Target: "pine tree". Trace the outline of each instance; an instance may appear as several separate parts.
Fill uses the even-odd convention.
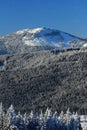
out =
[[[66,129],[69,130],[70,130],[71,122],[71,114],[69,108],[68,108],[66,112],[65,118],[66,122],[66,123],[65,126],[66,124]]]
[[[2,103],[0,103],[0,130],[3,130],[4,126],[5,116],[4,109],[2,105]]]

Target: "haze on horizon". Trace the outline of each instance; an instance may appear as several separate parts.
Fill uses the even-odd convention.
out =
[[[87,24],[87,0],[48,0],[9,0],[0,0],[0,36],[14,32],[22,29],[31,28],[46,27],[56,29],[72,34],[83,38],[87,38],[87,32],[86,28]]]

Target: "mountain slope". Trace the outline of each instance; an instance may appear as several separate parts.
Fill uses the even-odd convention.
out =
[[[25,111],[26,110],[28,111],[32,109],[35,110],[46,109],[47,107],[51,107],[53,111],[58,110],[59,113],[62,110],[66,110],[69,106],[72,112],[73,111],[79,111],[77,112],[87,114],[87,50],[73,50],[71,51],[62,52],[56,51],[43,51],[26,53],[22,54],[18,54],[7,56],[0,56],[1,65],[0,76],[0,102],[2,101],[4,105],[4,106],[8,107],[11,104],[13,104],[17,110]]]
[[[5,36],[0,38],[0,54],[7,54],[20,53],[32,51],[38,50],[42,50],[43,48],[43,50],[56,49],[73,48],[80,48],[84,46],[85,44],[86,46],[86,40],[82,39],[77,37],[61,31],[53,29],[45,28],[38,28],[34,29],[27,29],[21,30],[11,34]]]

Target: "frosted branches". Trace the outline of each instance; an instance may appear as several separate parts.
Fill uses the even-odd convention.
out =
[[[14,109],[13,105],[10,106],[6,112],[5,113],[2,105],[2,102],[0,105],[0,130],[81,130],[82,128],[81,129],[80,119],[79,115],[77,113],[71,114],[73,113],[70,113],[69,109],[67,110],[65,114],[64,114],[63,110],[59,115],[57,112],[52,113],[52,111],[51,110],[47,108],[46,112],[43,113],[42,111],[38,113],[34,113],[32,110],[28,115],[27,113],[21,114],[20,112],[16,113]]]

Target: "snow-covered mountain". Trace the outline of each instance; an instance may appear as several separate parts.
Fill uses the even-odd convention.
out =
[[[50,46],[54,48],[66,48],[70,47],[68,48],[75,47],[81,47],[83,42],[83,41],[81,42],[82,39],[71,35],[67,33],[65,33],[61,31],[56,30],[47,28],[38,28],[34,29],[29,29],[31,30],[27,29],[16,32],[16,34],[23,35],[21,34],[25,34],[25,36],[23,36],[22,41],[23,43],[28,45],[31,46]]]
[[[27,29],[21,30],[11,34],[4,36],[0,38],[0,53],[4,54],[6,53],[10,53],[21,52],[33,50],[39,50],[43,48],[44,49],[56,49],[73,48],[80,48],[84,46],[87,46],[86,41],[87,40],[82,39],[77,37],[61,31],[53,29],[47,28],[37,28],[35,29]]]

